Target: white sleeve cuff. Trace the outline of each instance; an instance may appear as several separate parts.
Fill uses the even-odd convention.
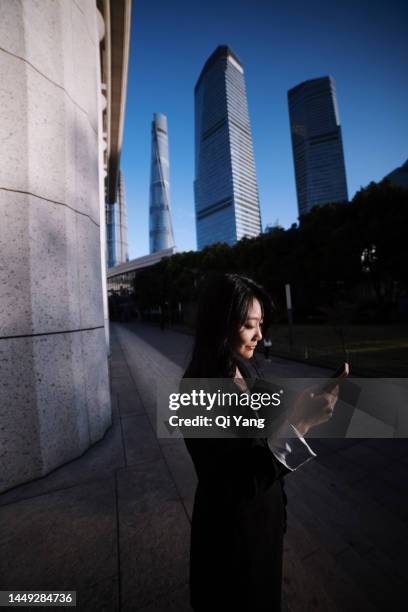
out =
[[[268,447],[277,459],[289,470],[293,471],[311,459],[317,456],[294,426],[286,420],[281,427],[271,436],[267,440]]]

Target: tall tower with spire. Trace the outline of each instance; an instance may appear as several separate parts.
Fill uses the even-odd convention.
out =
[[[152,124],[152,147],[150,189],[149,220],[150,254],[166,249],[171,248],[175,246],[170,207],[169,157],[167,118],[164,114],[154,113]]]

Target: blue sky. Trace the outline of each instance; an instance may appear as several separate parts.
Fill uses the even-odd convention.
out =
[[[263,226],[278,222],[286,228],[297,220],[297,206],[287,104],[287,90],[306,79],[332,74],[335,80],[343,137],[349,197],[371,181],[380,179],[408,158],[408,79],[407,4],[393,0],[299,1],[284,3],[273,0],[223,0],[213,1],[158,0],[133,3],[132,31],[125,127],[121,163],[125,175],[129,225],[129,258],[148,254],[148,221],[150,157],[150,131],[153,112],[162,112],[168,116],[172,218],[177,247],[181,250],[196,249],[193,188],[194,172],[194,86],[205,61],[218,44],[228,44],[243,62],[245,73]]]

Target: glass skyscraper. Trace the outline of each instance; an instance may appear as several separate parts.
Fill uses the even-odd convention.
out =
[[[125,195],[125,187],[123,171],[120,168],[118,176],[117,201],[113,204],[106,204],[107,239],[107,266],[112,267],[116,266],[129,260],[128,253],[128,240],[127,211]]]
[[[216,242],[225,242],[231,245],[245,236],[252,237],[257,236],[262,230],[251,132],[248,111],[243,65],[228,46],[219,46],[206,62],[195,87],[195,199],[197,242],[198,249]]]
[[[151,254],[166,249],[171,248],[175,246],[171,217],[170,206],[169,156],[168,143],[168,137],[167,118],[164,114],[155,113],[153,117],[152,126],[152,147],[151,166],[149,219],[150,229],[149,233]]]
[[[323,205],[332,202],[346,202],[348,198],[342,138],[336,95],[335,81],[331,76],[324,77],[305,81],[288,91],[288,101],[298,203],[299,215],[307,214],[315,204]]]

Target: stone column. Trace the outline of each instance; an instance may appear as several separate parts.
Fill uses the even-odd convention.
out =
[[[98,141],[100,94],[97,81],[97,48],[99,44],[95,0],[14,0],[0,2],[0,75],[0,242],[0,491],[40,476],[83,453],[89,446],[103,436],[111,421],[106,342],[105,341],[101,270],[99,152]]]

